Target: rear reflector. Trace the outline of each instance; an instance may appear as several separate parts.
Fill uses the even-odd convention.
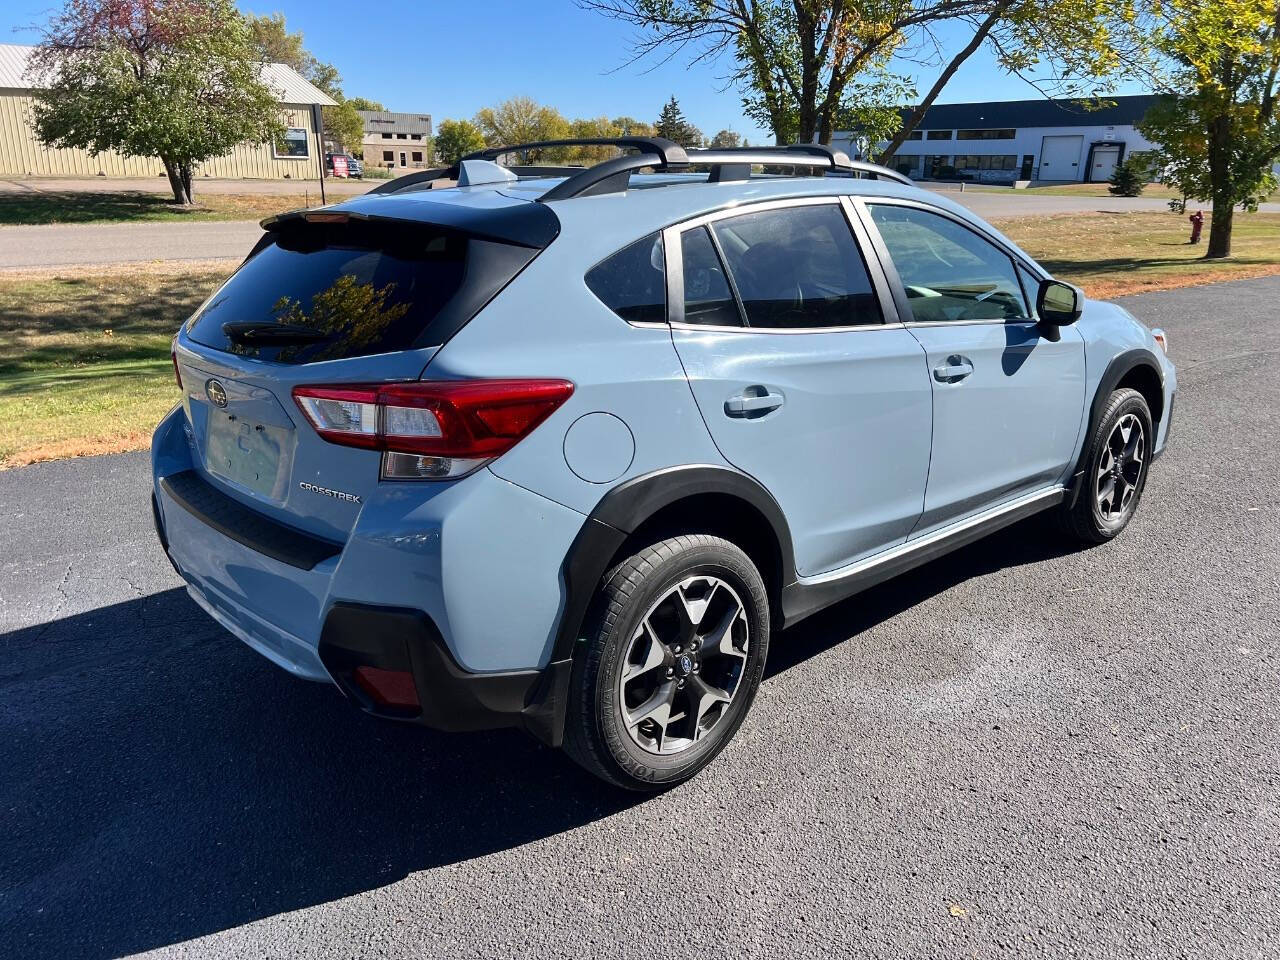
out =
[[[518,380],[471,380],[329,386],[300,386],[293,389],[295,401],[319,435],[331,443],[384,451],[384,477],[403,479],[444,479],[459,476],[506,452],[543,422],[573,393],[574,385],[566,380],[526,379]]]
[[[401,709],[419,708],[420,704],[412,674],[406,671],[397,671],[368,666],[359,666],[353,672],[353,680],[357,686],[380,706]]]

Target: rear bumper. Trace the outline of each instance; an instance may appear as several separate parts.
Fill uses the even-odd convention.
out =
[[[251,500],[208,478],[194,467],[180,407],[162,422],[153,441],[153,507],[159,540],[196,602],[231,633],[282,668],[301,678],[332,682],[363,709],[449,731],[522,726],[549,742],[556,739],[569,664],[553,662],[553,647],[566,593],[560,569],[585,517],[484,471],[452,485],[391,485],[366,499],[347,541],[338,544],[289,528],[252,509]],[[351,670],[362,664],[412,672],[421,708],[413,717],[378,708],[351,680]]]

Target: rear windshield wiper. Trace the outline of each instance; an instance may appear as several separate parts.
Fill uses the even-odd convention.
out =
[[[221,330],[230,342],[242,345],[280,345],[317,343],[331,339],[334,334],[301,325],[264,322],[243,321],[223,323]]]

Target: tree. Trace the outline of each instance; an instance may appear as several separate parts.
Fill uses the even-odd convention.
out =
[[[31,59],[32,69],[44,86],[34,95],[33,116],[36,133],[46,145],[86,149],[93,155],[113,149],[126,156],[156,157],[162,162],[177,202],[191,204],[193,171],[198,163],[225,154],[240,143],[269,140],[282,132],[277,94],[263,83],[249,29],[230,0],[67,0],[67,5],[51,19]]]
[[[569,123],[557,110],[539,104],[530,98],[519,96],[507,100],[493,108],[483,108],[475,116],[474,123],[480,130],[489,146],[497,146],[567,138],[569,134]],[[534,151],[531,160],[546,159],[540,151]]]
[[[483,149],[486,145],[486,140],[480,129],[467,120],[451,120],[447,119],[440,123],[434,142],[434,151],[439,162],[449,166],[457,164],[463,155]]]
[[[624,135],[620,126],[606,117],[577,119],[571,122],[569,135],[573,138],[587,139],[600,138],[616,138]],[[617,148],[606,146],[587,146],[567,149],[564,162],[573,163],[591,164],[604,161],[618,154]]]
[[[612,119],[611,123],[614,127],[618,128],[621,136],[650,137],[657,135],[654,125],[626,116]]]
[[[770,127],[778,144],[800,141],[829,143],[840,111],[849,106],[849,86],[857,78],[884,70],[912,27],[958,17],[994,0],[578,0],[580,5],[640,28],[634,59],[655,55],[669,58],[689,48],[695,62],[732,54],[731,80],[744,92],[747,115]]]
[[[919,123],[960,67],[980,48],[987,45],[1000,69],[1025,79],[1048,96],[1082,98],[1082,110],[1099,101],[1093,96],[1104,79],[1139,58],[1147,43],[1126,26],[1134,17],[1134,0],[1119,0],[1116,4],[1099,0],[987,0],[948,12],[946,0],[934,0],[935,18],[917,23],[904,34],[909,48],[943,50],[943,45],[933,33],[937,24],[954,19],[971,31],[968,41],[948,57],[940,56],[941,69],[925,96],[903,117],[887,147],[880,152],[879,162],[886,164]],[[1031,72],[1049,73],[1054,79],[1046,81],[1030,79]]]
[[[1141,195],[1145,186],[1145,181],[1137,164],[1127,158],[1115,166],[1109,182],[1108,192],[1115,196],[1134,197]]]
[[[1280,0],[1159,0],[1155,10],[1155,44],[1171,66],[1162,88],[1169,94],[1149,112],[1138,128],[1160,147],[1160,159],[1169,167],[1173,182],[1189,197],[1212,202],[1212,214],[1206,259],[1230,257],[1235,205],[1251,210],[1277,185],[1271,168],[1280,158],[1280,119],[1277,115],[1277,100],[1280,95]]]
[[[731,130],[725,129],[718,132],[710,140],[708,146],[714,149],[729,148],[738,148],[743,144],[740,136]]]
[[[674,94],[663,108],[655,126],[656,135],[677,143],[686,148],[695,148],[701,146],[703,139],[701,131],[686,120]]]
[[[325,135],[348,151],[361,150],[364,134],[364,122],[351,101],[341,99],[336,106],[323,108]]]
[[[348,99],[348,101],[356,111],[385,112],[387,108],[381,102],[372,100],[362,97],[353,97]]]
[[[285,64],[337,101],[337,105],[323,107],[323,123],[327,137],[349,151],[360,150],[364,134],[363,121],[356,111],[366,109],[384,109],[381,105],[363,98],[346,99],[341,86],[342,78],[336,67],[318,59],[305,49],[302,32],[289,32],[284,15],[276,14],[256,16],[251,14],[246,17],[260,59],[264,62]]]

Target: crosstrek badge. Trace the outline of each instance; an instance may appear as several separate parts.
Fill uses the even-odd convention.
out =
[[[302,490],[330,497],[335,499],[358,504],[362,502],[361,497],[357,495],[325,487],[302,481],[298,484]]]

